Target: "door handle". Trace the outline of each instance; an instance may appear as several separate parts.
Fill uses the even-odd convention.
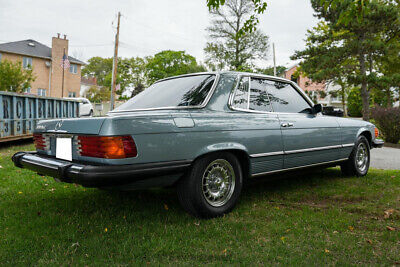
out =
[[[282,122],[281,127],[290,127],[294,126],[293,123],[283,123]]]

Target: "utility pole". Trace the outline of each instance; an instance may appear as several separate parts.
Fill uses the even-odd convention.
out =
[[[276,65],[275,50],[275,45],[273,42],[273,71],[275,77],[276,75]]]
[[[115,93],[116,82],[117,74],[118,54],[119,35],[120,25],[120,20],[121,14],[119,11],[118,13],[117,32],[115,36],[115,40],[114,57],[112,71],[111,91],[111,100],[110,105],[111,103],[110,110],[114,110]]]

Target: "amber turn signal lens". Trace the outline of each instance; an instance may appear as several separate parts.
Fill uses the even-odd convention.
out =
[[[375,127],[375,137],[376,139],[379,135],[379,132],[378,128]]]

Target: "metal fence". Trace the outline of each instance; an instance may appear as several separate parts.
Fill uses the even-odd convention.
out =
[[[31,137],[33,129],[34,129],[38,120],[58,118],[70,118],[79,117],[79,104],[78,100],[65,99],[50,97],[43,97],[32,95],[24,95],[7,92],[0,92],[0,142],[14,140]]]

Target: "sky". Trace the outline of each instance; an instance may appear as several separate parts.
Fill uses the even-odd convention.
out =
[[[69,41],[69,55],[85,61],[94,56],[113,57],[113,45],[116,28],[116,14],[120,11],[122,15],[121,19],[119,56],[123,57],[144,56],[152,55],[163,50],[183,50],[196,57],[198,61],[204,62],[204,54],[203,49],[208,39],[206,29],[210,24],[210,18],[205,0],[70,0],[66,1],[48,0],[0,0],[0,43],[28,39],[33,39],[51,47],[51,38],[59,33],[66,34]],[[260,18],[259,28],[270,37],[270,41],[275,43],[277,65],[283,65],[287,67],[295,63],[291,61],[290,57],[295,51],[303,48],[306,31],[316,25],[317,20],[314,16],[309,0],[267,0],[268,6],[266,11]],[[269,59],[258,62],[261,67],[272,66],[272,48]]]

